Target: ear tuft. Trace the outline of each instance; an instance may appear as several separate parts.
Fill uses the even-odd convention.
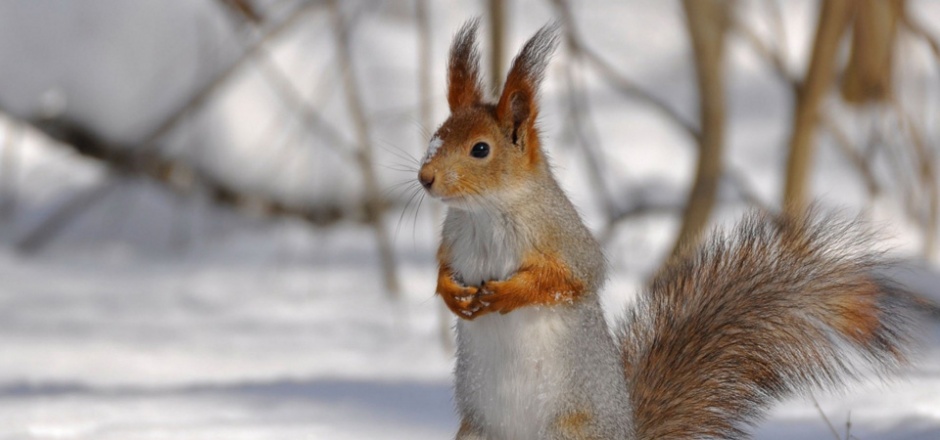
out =
[[[524,137],[531,133],[535,133],[535,122],[538,110],[537,103],[537,96],[548,63],[559,42],[560,22],[553,22],[544,26],[525,44],[523,48],[513,61],[497,106],[497,116],[500,122],[510,131],[514,144],[518,137]]]
[[[479,17],[466,22],[457,33],[451,47],[448,68],[448,101],[451,112],[481,103],[483,98],[480,76],[480,55],[476,40],[477,31],[480,21]]]

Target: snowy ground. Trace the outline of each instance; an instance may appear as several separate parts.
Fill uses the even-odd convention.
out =
[[[0,439],[448,439],[456,429],[450,385],[453,356],[438,337],[444,315],[434,296],[433,228],[426,205],[413,225],[407,212],[396,239],[405,297],[395,304],[383,294],[369,230],[349,225],[318,231],[296,223],[238,219],[211,210],[202,200],[180,200],[144,183],[124,184],[42,253],[28,257],[11,252],[8,244],[71,193],[103,179],[101,168],[52,149],[40,138],[27,132],[18,157],[18,213],[13,222],[0,224],[0,382]],[[576,11],[589,44],[686,115],[694,115],[695,92],[676,2],[606,3],[600,8],[594,3]],[[644,184],[659,198],[681,198],[695,163],[688,140],[646,108],[626,102],[586,74],[585,79],[610,176],[607,183],[621,194]],[[940,327],[928,326],[914,366],[895,382],[864,384],[841,396],[817,396],[823,411],[840,433],[849,421],[854,439],[940,439]],[[789,100],[786,90],[756,57],[736,43],[730,49],[728,162],[742,171],[764,201],[778,201]],[[610,317],[616,317],[642,280],[657,264],[677,226],[673,218],[652,215],[625,224],[607,249],[615,271],[603,297]],[[586,177],[583,158],[565,134],[556,63],[548,73],[543,126],[560,178],[593,227],[598,227],[596,200]],[[375,106],[383,108],[409,104],[414,90],[395,88],[412,80],[413,57],[406,47],[412,34],[407,22],[367,17],[375,26],[361,38],[383,55],[374,63],[400,65],[387,80],[368,81]],[[866,205],[860,182],[826,138],[822,140],[812,187],[825,206],[846,206],[854,212]],[[832,438],[813,401],[798,400],[780,405],[756,432],[763,439]],[[785,7],[793,71],[801,71],[811,33],[813,2],[787,2]],[[902,255],[915,255],[920,245],[919,236],[906,226],[896,200],[876,203],[872,215],[883,224]],[[480,12],[469,1],[454,9],[436,8],[436,62],[442,62],[448,38],[464,19]],[[378,127],[377,139],[417,155],[424,144],[415,126],[397,121]],[[527,17],[511,37],[519,41],[551,17],[545,2],[518,1],[514,15]],[[242,112],[246,100],[237,96],[219,105],[236,140],[256,113]],[[329,163],[313,161],[316,191],[335,191]],[[940,300],[940,275],[908,273],[921,290]],[[940,17],[936,4],[917,2],[923,17]],[[718,223],[740,215],[740,205],[719,210]],[[388,72],[368,64],[362,71],[383,78]],[[122,104],[103,112],[106,120],[125,111]],[[124,18],[150,14],[128,7]],[[414,175],[385,175],[384,184]],[[443,90],[438,90],[437,112],[443,112]],[[45,69],[19,69],[25,78]],[[386,53],[382,44],[387,37],[396,48]],[[27,2],[43,14],[51,6]],[[399,224],[397,214],[388,218],[392,230]],[[84,104],[106,107],[107,99]]]
[[[372,262],[371,250],[357,237],[366,231],[346,227],[325,237],[303,237],[308,232],[288,224],[239,243],[244,248],[305,239],[314,241],[316,251],[274,253],[247,263],[215,255],[191,255],[174,262],[116,253],[89,261],[81,254],[30,258],[0,256],[0,439],[372,439],[441,439],[453,435],[456,425],[449,382],[452,358],[437,339],[438,305],[430,293],[433,271],[430,261],[417,253],[406,259],[407,298],[396,307],[383,296],[375,276],[365,275],[355,266]],[[940,332],[934,329],[912,372],[890,385],[870,384],[843,396],[819,398],[827,415],[841,431],[848,417],[856,438],[938,438],[940,430]],[[809,402],[798,401],[782,405],[759,431],[759,438],[827,437],[829,433],[818,412]],[[241,249],[231,248],[222,252],[235,256]]]

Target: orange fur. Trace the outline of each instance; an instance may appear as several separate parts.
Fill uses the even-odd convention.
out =
[[[440,295],[449,309],[458,317],[469,320],[494,312],[505,314],[522,307],[531,306],[546,306],[562,304],[573,304],[586,290],[583,282],[574,277],[569,269],[557,255],[533,252],[524,258],[518,271],[509,279],[502,281],[486,281],[481,287],[460,285],[457,281],[447,261],[447,250],[442,246],[438,253],[440,266],[436,293]]]
[[[858,286],[857,290],[834,295],[827,301],[833,310],[831,325],[846,337],[850,338],[860,344],[868,344],[875,338],[881,326],[877,299],[882,289],[871,280],[865,280],[864,284]]]
[[[454,277],[454,273],[447,262],[447,250],[442,245],[437,255],[440,263],[436,293],[441,296],[444,301],[446,306],[457,316],[465,319],[472,319],[476,317],[478,312],[483,308],[479,301],[478,295],[479,291],[478,287],[468,286],[464,286],[457,282]]]
[[[564,438],[572,440],[599,440],[599,437],[590,433],[591,427],[593,420],[590,412],[586,411],[578,411],[561,415],[555,419],[555,424],[559,431],[564,434]]]
[[[448,101],[451,111],[453,112],[479,104],[483,100],[483,96],[479,70],[479,53],[476,43],[476,32],[479,25],[479,20],[472,20],[463,26],[458,32],[451,50],[448,68]]]
[[[433,195],[445,198],[454,197],[483,196],[508,189],[520,187],[537,172],[528,152],[523,151],[509,142],[496,118],[493,105],[480,105],[475,107],[464,109],[453,115],[441,126],[437,133],[443,144],[441,151],[429,160],[421,169],[422,179],[428,179],[433,176],[435,182],[430,190]],[[492,150],[488,158],[468,160],[471,148],[478,142],[487,143]]]
[[[461,439],[469,437],[474,435],[475,431],[470,423],[466,419],[462,419],[460,425],[459,429],[456,435],[456,439]]]
[[[558,256],[533,252],[524,258],[518,271],[506,281],[487,281],[481,286],[480,299],[483,309],[477,315],[495,312],[503,314],[522,307],[542,305],[571,304],[585,292],[584,283],[573,276],[567,266]]]

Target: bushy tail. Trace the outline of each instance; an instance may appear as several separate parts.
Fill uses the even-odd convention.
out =
[[[619,328],[638,439],[705,438],[743,438],[752,424],[762,418],[770,405],[780,399],[820,388],[835,389],[861,373],[889,373],[903,363],[911,337],[912,310],[910,296],[878,275],[890,264],[878,253],[870,250],[872,242],[858,223],[839,221],[832,217],[811,213],[799,218],[752,214],[729,233],[716,234],[696,251],[669,263]]]

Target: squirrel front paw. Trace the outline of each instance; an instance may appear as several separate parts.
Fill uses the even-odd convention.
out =
[[[447,306],[454,314],[463,319],[471,320],[483,314],[485,306],[479,299],[480,293],[479,288],[472,286],[451,286],[453,288],[441,289],[437,292],[442,298]]]
[[[487,281],[481,286],[480,290],[479,301],[487,312],[497,312],[501,314],[509,313],[522,305],[517,297],[509,293],[505,285],[506,281]]]

